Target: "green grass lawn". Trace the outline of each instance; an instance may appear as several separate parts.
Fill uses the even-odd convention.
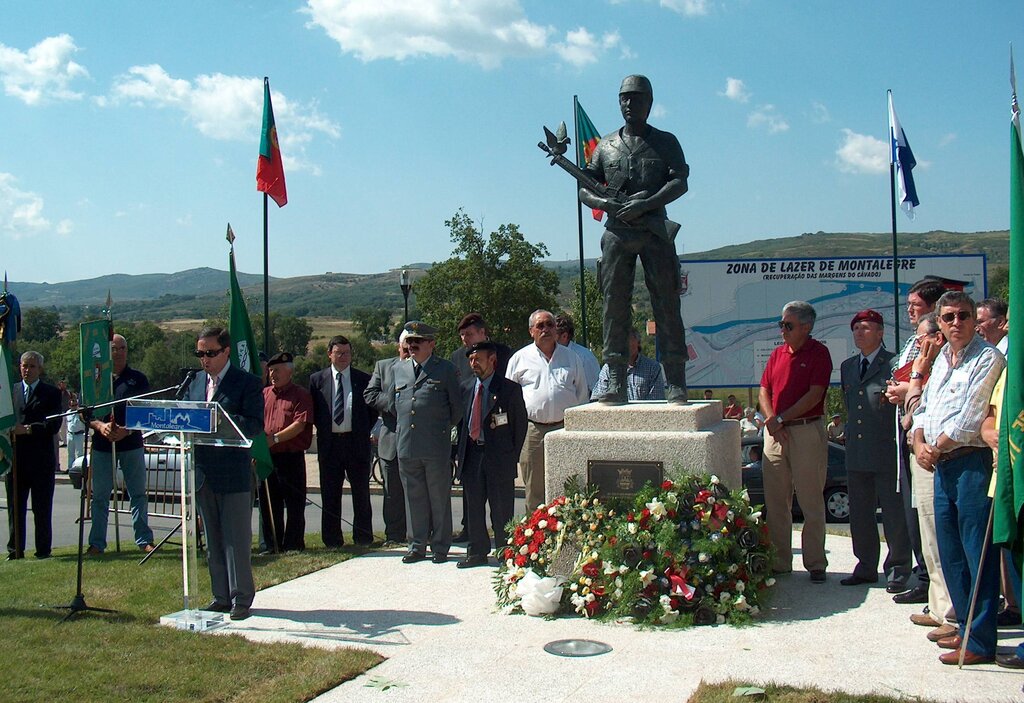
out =
[[[306,701],[381,662],[377,653],[353,649],[327,650],[293,644],[266,644],[250,642],[240,636],[191,633],[158,626],[159,617],[182,609],[181,550],[168,546],[140,567],[140,552],[133,549],[86,559],[83,574],[83,593],[88,606],[117,609],[117,614],[81,613],[62,623],[65,612],[52,606],[69,604],[76,592],[76,550],[55,550],[52,558],[40,561],[32,558],[0,564],[0,651],[4,651],[4,673],[0,689],[0,701],[260,701]],[[254,557],[254,574],[258,590],[343,561],[363,551],[358,549],[327,550],[320,544],[300,553]],[[210,600],[209,574],[200,557],[200,604]]]
[[[771,684],[761,685],[730,680],[712,684],[702,682],[686,703],[741,703],[759,701],[765,701],[771,703],[905,703],[906,698],[898,698],[877,694],[858,695],[823,691],[816,688],[798,688],[782,685]],[[910,699],[919,703],[930,703],[925,699],[914,697]],[[764,693],[759,695],[749,688],[760,688]],[[748,689],[743,692],[738,689]]]

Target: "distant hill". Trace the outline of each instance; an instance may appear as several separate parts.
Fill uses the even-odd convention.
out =
[[[12,282],[8,286],[25,307],[55,307],[72,320],[80,318],[85,307],[103,306],[109,289],[117,318],[128,320],[167,320],[179,318],[210,318],[226,310],[227,272],[209,268],[199,268],[171,274],[115,275],[57,284]],[[270,297],[273,311],[288,315],[346,317],[358,308],[370,306],[401,310],[403,306],[398,269],[375,274],[332,273],[270,280]],[[684,251],[684,257],[693,259],[725,259],[884,255],[891,253],[891,235],[887,233],[814,233],[760,240],[698,252]],[[961,233],[943,231],[898,235],[898,245],[902,254],[987,254],[989,266],[1007,265],[1009,257],[1009,233],[1005,231]],[[238,273],[239,281],[254,313],[261,309],[263,286],[261,274]],[[578,260],[544,262],[559,273],[564,299],[571,294],[571,282],[578,274]],[[413,281],[424,274],[429,264],[408,265]],[[595,269],[595,259],[585,261],[588,269]]]

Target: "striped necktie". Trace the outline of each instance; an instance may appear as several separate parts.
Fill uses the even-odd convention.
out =
[[[335,372],[336,390],[333,402],[333,419],[335,424],[340,425],[343,423],[345,416],[345,393],[343,379],[343,375],[339,372]]]

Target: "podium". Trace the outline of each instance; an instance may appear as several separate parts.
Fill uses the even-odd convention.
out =
[[[204,631],[227,625],[224,614],[201,610],[198,588],[198,558],[195,466],[193,458],[194,447],[200,445],[249,448],[253,444],[218,403],[201,401],[166,401],[142,399],[128,401],[126,409],[126,429],[147,431],[156,430],[177,433],[179,441],[179,478],[181,517],[183,610],[161,617],[161,623],[185,630]]]

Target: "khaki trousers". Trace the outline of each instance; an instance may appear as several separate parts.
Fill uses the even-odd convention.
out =
[[[792,571],[792,503],[794,491],[804,516],[801,543],[803,566],[809,571],[825,571],[827,564],[824,545],[825,513],[823,493],[827,470],[827,436],[823,422],[813,422],[808,424],[785,427],[790,437],[784,445],[779,442],[766,431],[764,437],[763,476],[769,536],[776,550],[774,570],[778,572]]]
[[[545,477],[544,436],[549,432],[563,428],[563,423],[545,425],[532,422],[528,422],[526,437],[521,452],[518,465],[520,477],[525,486],[526,514],[530,515],[539,506],[545,503]]]
[[[922,551],[929,578],[928,601],[929,612],[933,617],[953,624],[957,622],[950,595],[944,577],[940,559],[936,530],[934,492],[934,474],[920,467],[913,454],[909,454],[909,464],[912,476],[914,505],[917,509],[921,540]]]

